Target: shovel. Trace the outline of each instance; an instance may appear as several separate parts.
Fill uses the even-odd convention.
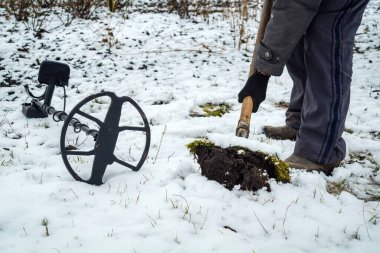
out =
[[[236,136],[240,137],[249,138],[250,126],[251,115],[253,108],[254,102],[252,97],[248,96],[244,98],[241,109],[241,113],[239,121],[236,130]],[[264,37],[266,26],[270,19],[271,11],[273,0],[265,0],[264,3],[261,16],[260,23],[256,39],[254,48],[252,61],[250,66],[249,77],[250,77],[254,74],[256,70],[254,65],[256,54],[257,49],[260,43]]]

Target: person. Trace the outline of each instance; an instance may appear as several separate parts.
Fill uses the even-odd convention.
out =
[[[296,141],[293,154],[285,160],[293,168],[322,171],[328,174],[344,159],[346,152],[346,145],[342,135],[349,105],[354,38],[369,0],[275,0],[272,7],[272,16],[266,27],[265,35],[258,48],[254,61],[256,71],[248,80],[238,95],[238,100],[240,104],[246,96],[252,96],[254,103],[253,113],[257,111],[261,102],[265,100],[267,87],[270,76],[280,76],[286,66],[293,83],[290,101],[286,114],[286,125],[278,127],[266,126],[263,132],[269,137],[280,139],[292,139]]]

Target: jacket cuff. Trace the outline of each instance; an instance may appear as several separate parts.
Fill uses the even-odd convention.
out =
[[[254,64],[255,68],[261,72],[265,73],[266,74],[276,76],[280,76],[282,73],[285,66],[285,62],[282,62],[279,57],[275,54],[261,42],[257,50],[257,52]]]

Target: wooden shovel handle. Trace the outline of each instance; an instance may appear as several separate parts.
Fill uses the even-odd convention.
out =
[[[257,49],[260,43],[264,37],[266,27],[271,17],[271,9],[273,4],[273,0],[265,0],[264,3],[260,20],[260,24],[256,38],[252,61],[250,65],[249,78],[254,74],[256,70],[254,65]],[[252,110],[253,110],[254,101],[251,96],[247,96],[243,101],[241,109],[241,113],[240,117],[236,131],[236,135],[242,137],[248,138],[249,134],[249,130]]]
[[[108,3],[109,8],[110,12],[115,12],[116,7],[116,3],[115,0],[109,0]]]

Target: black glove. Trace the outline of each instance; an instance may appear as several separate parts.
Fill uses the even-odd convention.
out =
[[[238,99],[239,103],[242,103],[245,97],[250,96],[253,98],[254,103],[253,112],[257,112],[258,109],[261,102],[265,101],[266,95],[267,87],[270,76],[265,75],[260,73],[256,71],[247,81],[245,85],[238,95]]]

